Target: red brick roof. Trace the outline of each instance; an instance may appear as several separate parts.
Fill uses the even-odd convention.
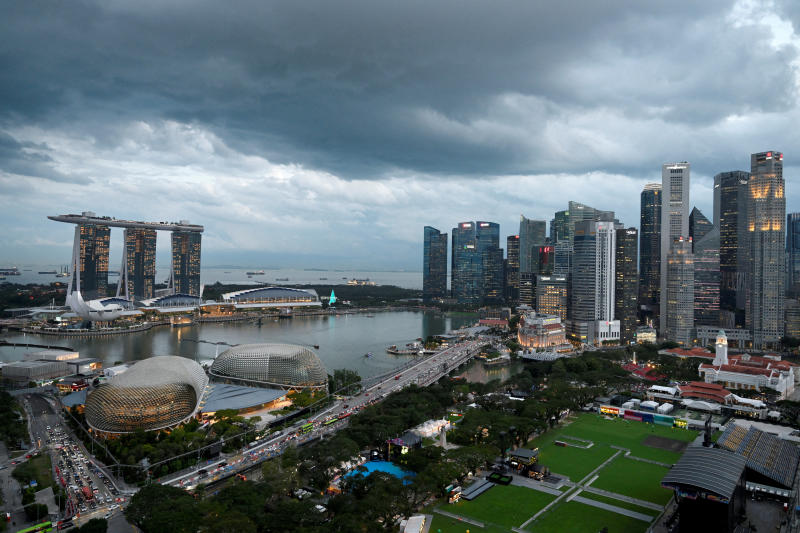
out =
[[[682,357],[698,357],[712,359],[716,356],[704,348],[694,347],[690,349],[675,348],[667,349],[666,352]]]
[[[720,385],[711,383],[699,382],[690,382],[689,384],[677,386],[680,392],[682,397],[706,399],[722,404],[726,404],[726,399],[731,396],[730,392]]]

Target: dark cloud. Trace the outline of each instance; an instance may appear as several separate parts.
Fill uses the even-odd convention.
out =
[[[653,128],[709,128],[736,114],[779,111],[795,105],[795,49],[769,47],[769,32],[746,21],[734,28],[727,19],[730,2],[484,2],[480,1],[404,2],[343,1],[267,2],[53,2],[12,2],[1,22],[0,117],[8,127],[30,120],[45,127],[72,124],[102,144],[118,140],[102,134],[109,123],[127,120],[169,119],[205,124],[238,150],[265,155],[276,162],[301,162],[349,177],[380,177],[398,171],[453,175],[474,175],[603,170],[641,175],[652,171],[662,159],[702,157],[709,170],[730,165],[720,157],[696,151],[669,157],[669,146],[652,151],[645,167],[641,158],[624,158],[606,146],[614,141],[600,120],[608,121],[611,130],[646,120],[655,120]],[[554,157],[552,129],[565,129],[563,150],[573,157]],[[600,109],[606,114],[591,126],[573,132],[573,122]]]
[[[46,153],[50,150],[45,145],[29,142],[20,142],[6,133],[0,130],[0,171],[27,177],[40,178],[58,182],[63,182],[79,184],[90,182],[86,177],[64,174],[53,167],[53,159]]]

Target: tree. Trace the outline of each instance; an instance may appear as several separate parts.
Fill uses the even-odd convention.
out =
[[[78,533],[106,533],[108,524],[106,519],[96,518],[92,518],[86,523],[82,526],[75,530]]]
[[[186,492],[178,488],[156,484],[152,484],[141,489],[131,498],[129,506],[125,509],[125,515],[127,519],[146,533],[155,533],[165,531],[180,533],[193,533],[197,531],[201,521],[201,517],[197,511],[194,498]]]

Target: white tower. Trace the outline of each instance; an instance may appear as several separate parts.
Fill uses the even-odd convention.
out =
[[[717,337],[715,348],[716,346],[715,357],[713,363],[714,366],[728,365],[728,359],[727,350],[728,352],[727,338],[724,330],[720,330]]]

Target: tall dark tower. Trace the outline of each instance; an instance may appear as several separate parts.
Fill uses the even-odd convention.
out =
[[[156,253],[156,231],[151,229],[131,228],[126,228],[124,232],[125,246],[125,258],[123,267],[125,270],[119,283],[126,283],[126,294],[128,299],[148,299],[154,296]]]
[[[788,296],[795,298],[800,297],[800,213],[787,213],[786,234],[786,248],[787,270],[786,291]]]
[[[499,224],[493,222],[479,221],[476,224],[476,239],[479,253],[481,257],[481,302],[489,304],[502,304],[503,292],[503,252],[499,245]]]
[[[718,227],[720,235],[719,251],[720,273],[720,297],[721,325],[728,327],[745,327],[745,313],[747,268],[745,246],[747,237],[748,189],[749,173],[744,171],[727,171],[714,176],[714,226]]]
[[[425,225],[424,230],[423,280],[423,301],[428,302],[443,299],[447,296],[447,251],[448,237],[447,233],[441,233],[438,229]]]
[[[751,331],[754,349],[766,349],[776,347],[784,333],[785,277],[785,209],[784,180],[782,176],[783,153],[770,151],[751,155],[751,175],[748,184],[749,197],[747,226],[748,232],[748,297],[746,311],[746,325]]]
[[[505,298],[508,305],[515,306],[519,305],[519,258],[520,242],[519,235],[512,235],[507,237],[507,241],[506,282]]]
[[[80,285],[84,298],[88,300],[107,296],[109,256],[110,228],[104,225],[86,224],[80,224]]]
[[[695,245],[710,231],[713,226],[712,222],[696,207],[694,207],[689,216],[689,235],[692,239]]]
[[[615,273],[615,307],[614,318],[620,321],[620,340],[622,344],[628,344],[633,341],[637,325],[638,284],[639,280],[637,265],[638,239],[639,235],[637,229],[633,228],[621,228],[616,230]]]
[[[658,325],[661,261],[661,249],[660,244],[662,193],[662,186],[658,182],[645,185],[641,195],[640,234],[639,261],[640,265],[639,278],[639,303],[642,321],[653,320],[654,324]]]
[[[187,294],[200,297],[200,278],[201,234],[196,232],[180,231],[172,231],[172,285],[175,293]]]
[[[482,258],[478,249],[475,222],[461,222],[452,231],[451,289],[452,295],[458,303],[468,305],[477,305],[481,304],[482,288]]]

